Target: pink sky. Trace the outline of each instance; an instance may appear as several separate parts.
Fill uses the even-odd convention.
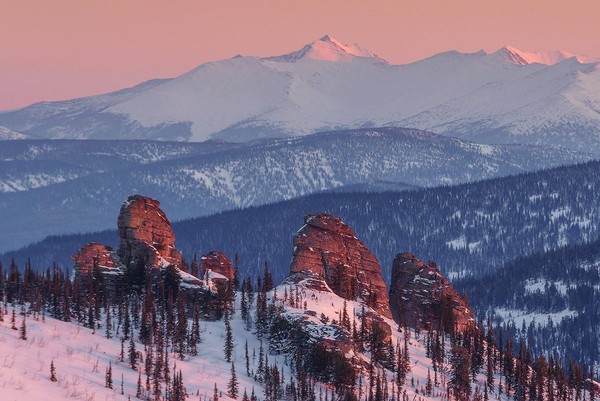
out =
[[[40,100],[58,100],[102,93],[133,85],[151,78],[177,76],[204,62],[232,57],[237,54],[263,56],[287,53],[328,34],[345,43],[357,43],[392,63],[408,63],[451,48],[467,52],[483,49],[491,51],[508,44],[529,51],[558,49],[600,57],[600,0],[402,0],[389,1],[369,0],[318,1],[264,0],[227,1],[149,0],[0,0],[0,110],[21,107]]]

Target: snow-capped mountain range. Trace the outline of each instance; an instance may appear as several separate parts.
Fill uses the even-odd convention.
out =
[[[561,51],[544,53],[526,52],[508,46],[492,53],[482,51],[474,53],[445,52],[411,64],[393,65],[357,45],[345,45],[327,35],[299,50],[285,55],[264,58],[239,56],[226,60],[206,63],[176,78],[148,81],[135,87],[103,95],[66,101],[38,103],[20,110],[0,113],[0,125],[29,137],[95,139],[153,139],[187,141],[203,141],[217,138],[242,142],[259,138],[296,136],[334,129],[385,126],[411,127],[467,139],[481,143],[511,143],[550,144],[600,153],[600,73],[597,59]]]
[[[137,141],[4,141],[0,147],[0,242],[0,251],[17,248],[50,235],[93,231],[110,227],[110,219],[123,199],[132,193],[142,193],[165,200],[164,207],[175,220],[288,199],[317,192],[333,190],[378,190],[446,185],[502,176],[590,160],[590,155],[557,148],[520,145],[481,145],[416,130],[392,128],[380,128],[322,133],[298,138],[261,140],[250,144],[233,144],[214,142],[188,143]]]

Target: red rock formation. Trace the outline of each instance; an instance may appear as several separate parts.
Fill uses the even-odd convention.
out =
[[[291,273],[302,272],[311,272],[323,277],[333,292],[346,299],[362,299],[377,312],[387,317],[391,317],[387,292],[385,283],[381,275],[381,268],[376,258],[361,241],[357,239],[353,230],[340,219],[328,214],[315,214],[305,216],[305,225],[299,230],[294,239],[294,251],[290,269]]]
[[[108,269],[119,267],[120,265],[113,251],[104,245],[99,243],[92,242],[81,248],[76,254],[70,258],[75,261],[74,269],[81,274],[89,272],[92,270],[95,264],[102,268],[110,268]]]
[[[233,281],[234,277],[234,269],[232,264],[228,257],[223,253],[217,251],[213,251],[206,254],[201,257],[200,270],[202,276],[209,270],[213,272],[223,276],[229,280],[229,281]]]
[[[443,327],[447,331],[453,329],[461,331],[469,325],[475,323],[474,315],[463,298],[459,296],[453,287],[441,273],[439,267],[434,263],[425,264],[410,253],[397,254],[393,263],[392,272],[392,279],[390,289],[390,306],[395,320],[401,325],[405,322],[409,326],[423,329]]]
[[[117,253],[126,267],[133,263],[142,262],[155,268],[171,264],[176,266],[180,265],[182,256],[175,248],[175,238],[170,223],[165,214],[159,207],[160,203],[153,199],[139,195],[129,196],[126,202],[122,205],[118,219],[118,231],[121,242]]]

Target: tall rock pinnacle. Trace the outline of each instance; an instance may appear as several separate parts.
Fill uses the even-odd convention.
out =
[[[180,266],[182,255],[175,248],[175,238],[169,221],[164,212],[159,208],[160,203],[156,200],[139,195],[133,195],[122,205],[118,219],[118,231],[120,239],[120,245],[117,253],[124,265],[128,266],[133,263],[141,263],[155,268],[170,265]]]
[[[294,251],[290,269],[291,273],[304,272],[311,272],[322,277],[334,293],[346,299],[362,299],[373,309],[384,316],[391,317],[386,286],[381,274],[381,268],[376,258],[355,235],[354,231],[339,218],[324,213],[305,216],[305,224],[297,233],[294,239]]]

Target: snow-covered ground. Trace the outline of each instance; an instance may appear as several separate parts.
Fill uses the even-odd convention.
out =
[[[44,321],[28,316],[26,320],[27,340],[19,339],[20,331],[11,329],[10,318],[11,306],[0,325],[0,392],[2,401],[49,400],[72,399],[90,401],[101,401],[135,399],[138,377],[138,372],[130,368],[127,361],[127,342],[125,346],[125,362],[120,362],[121,345],[118,334],[113,333],[113,338],[106,339],[103,328],[94,333],[88,328],[46,317]],[[182,371],[184,384],[192,400],[208,400],[213,398],[215,382],[223,400],[228,400],[227,385],[230,379],[231,364],[224,360],[225,325],[223,321],[201,322],[201,342],[198,347],[198,355],[180,360],[174,352],[169,354],[170,365]],[[231,324],[235,347],[233,354],[241,397],[245,390],[250,394],[253,387],[259,399],[264,399],[263,386],[245,373],[245,359],[244,344],[248,342],[251,370],[257,369],[260,342],[252,332],[247,330],[238,312],[232,316]],[[419,339],[411,332],[409,344],[411,370],[407,377],[405,388],[411,400],[417,396],[424,400],[439,399],[446,393],[442,383],[448,379],[448,365],[443,366],[446,373],[440,373],[440,386],[435,388],[433,398],[428,398],[422,393],[432,361],[426,357],[423,334]],[[321,314],[338,321],[345,301],[331,292],[323,292],[301,288],[303,304],[298,308],[285,304],[289,314],[302,315],[314,321],[315,327],[319,325]],[[269,354],[268,358],[271,365],[275,363],[283,370],[286,383],[290,377],[290,371],[282,355]],[[393,328],[393,344],[403,344],[404,335],[393,321],[387,320]],[[105,388],[105,374],[110,362],[112,366],[113,389]],[[284,291],[290,294],[295,288],[281,285],[277,289],[277,302],[282,303]],[[359,313],[362,308],[362,303],[346,301],[349,312]],[[50,366],[53,361],[56,369],[57,382],[50,381]],[[16,326],[20,327],[23,318],[17,310]],[[322,385],[318,385],[317,392],[331,391]],[[389,383],[393,382],[393,372],[387,372]],[[141,352],[144,346],[136,342],[136,349]],[[366,371],[361,382],[366,389]],[[272,302],[275,292],[271,292],[268,300]],[[317,316],[308,315],[305,311],[314,311]],[[368,362],[368,356],[356,355]],[[264,349],[268,351],[268,343],[264,342]],[[142,386],[145,382],[145,376],[142,372]],[[485,377],[479,376],[482,383]]]
[[[574,317],[579,312],[568,309],[563,310],[559,312],[549,313],[540,313],[523,311],[514,309],[496,308],[494,312],[505,322],[508,323],[514,322],[516,328],[521,329],[524,324],[527,328],[533,321],[535,326],[539,325],[546,326],[551,321],[555,324],[560,323],[561,320],[567,317]]]

